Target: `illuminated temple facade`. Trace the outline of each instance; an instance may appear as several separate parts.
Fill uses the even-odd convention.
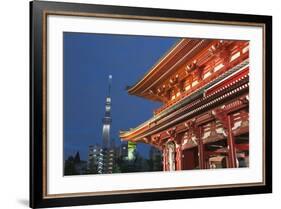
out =
[[[152,117],[138,126],[127,131],[120,131],[120,138],[124,141],[149,144],[159,149],[162,153],[163,171],[198,169],[249,167],[249,41],[191,39],[183,38],[170,50],[135,84],[128,88],[128,93],[148,100],[161,102],[161,106],[153,112]]]

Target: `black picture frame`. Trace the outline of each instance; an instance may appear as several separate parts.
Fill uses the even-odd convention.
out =
[[[30,3],[30,207],[35,208],[97,204],[161,200],[191,198],[222,196],[251,194],[272,193],[272,16],[207,12],[144,8],[112,6],[72,3],[62,3],[54,2],[34,1]],[[265,98],[265,118],[264,125],[266,142],[265,149],[265,180],[264,185],[235,187],[215,188],[188,190],[178,190],[121,194],[101,195],[94,196],[90,195],[85,195],[61,197],[45,197],[44,194],[46,183],[44,180],[45,172],[43,168],[46,164],[44,147],[46,142],[43,139],[46,134],[46,130],[44,126],[46,118],[44,114],[47,114],[44,104],[46,102],[44,92],[44,70],[43,65],[46,64],[43,58],[45,57],[44,34],[46,31],[46,26],[43,19],[50,13],[61,13],[67,15],[71,15],[87,13],[118,15],[124,15],[136,19],[140,17],[167,19],[176,19],[180,21],[195,19],[193,20],[208,22],[222,22],[256,23],[264,25],[265,29],[265,43],[264,47],[265,57],[265,75],[264,80],[266,81],[264,86]]]

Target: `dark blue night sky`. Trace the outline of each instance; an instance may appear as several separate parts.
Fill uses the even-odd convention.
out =
[[[113,75],[111,94],[112,98],[112,122],[111,137],[115,140],[116,144],[120,144],[119,130],[125,130],[135,127],[150,118],[154,109],[158,107],[160,103],[129,95],[126,90],[126,86],[135,84],[179,39],[175,38],[119,35],[93,34],[65,32],[64,35],[64,123],[64,155],[67,156],[79,151],[82,159],[87,160],[88,146],[92,144],[102,144],[102,119],[104,115],[106,98],[108,85],[108,75]],[[149,145],[138,144],[137,151],[145,157],[148,155]]]

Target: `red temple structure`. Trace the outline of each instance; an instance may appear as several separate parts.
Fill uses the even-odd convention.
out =
[[[163,171],[198,169],[249,167],[249,41],[194,39],[183,38],[145,74],[143,78],[134,85],[128,88],[128,94],[138,96],[153,101],[161,102],[162,106],[154,111],[153,117],[138,126],[127,131],[120,131],[120,137],[123,141],[127,141],[147,143],[161,150],[163,154]]]

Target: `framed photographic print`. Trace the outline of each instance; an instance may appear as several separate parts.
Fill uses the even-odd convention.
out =
[[[270,193],[272,189],[272,69],[272,17],[267,16],[128,7],[36,1],[30,3],[30,156],[30,208],[128,202],[263,193]]]

